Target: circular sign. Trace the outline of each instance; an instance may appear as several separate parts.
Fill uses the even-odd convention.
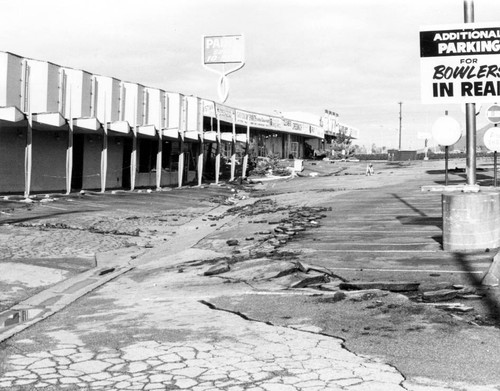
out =
[[[500,123],[500,105],[494,104],[488,108],[486,112],[486,116],[489,122],[495,124]]]
[[[453,118],[448,116],[443,116],[436,120],[432,127],[432,135],[435,140],[441,145],[445,146],[449,146],[454,144],[460,140],[461,136],[461,131],[459,122]]]
[[[487,148],[492,151],[500,151],[500,128],[494,127],[492,127],[485,132],[484,137],[484,143]]]

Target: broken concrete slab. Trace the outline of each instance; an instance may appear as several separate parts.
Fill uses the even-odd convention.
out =
[[[339,291],[339,287],[340,283],[339,281],[331,281],[328,283],[322,284],[318,286],[318,289],[324,291]]]
[[[228,263],[219,263],[221,264],[217,264],[211,267],[206,271],[204,273],[205,276],[217,275],[220,274],[227,272],[230,270],[230,267]]]
[[[279,272],[279,273],[272,277],[273,278],[279,278],[295,273],[300,272],[307,273],[307,271],[303,270],[302,270],[295,264],[290,264],[290,266]]]
[[[337,275],[327,268],[326,267],[311,265],[304,262],[298,261],[296,263],[299,270],[305,273],[308,273],[312,271],[328,275],[330,277],[338,279],[342,281],[347,281],[342,277]]]
[[[466,306],[460,303],[429,303],[426,305],[431,305],[435,308],[442,309],[442,310],[459,312],[463,313],[468,312],[470,312],[474,310],[474,308],[469,306]]]
[[[252,285],[259,283],[261,281],[266,281],[275,279],[278,274],[284,271],[292,270],[287,273],[283,273],[283,277],[294,274],[295,271],[293,262],[287,261],[273,261],[266,257],[260,257],[231,264],[231,270],[225,274],[225,277],[247,281],[252,281]],[[293,282],[297,282],[296,278]],[[304,277],[302,274],[300,278]]]
[[[402,282],[380,281],[375,281],[373,282],[343,282],[339,287],[344,290],[357,290],[376,289],[394,292],[402,292],[417,291],[420,284],[419,282]]]
[[[309,277],[305,278],[300,281],[299,282],[292,285],[293,286],[290,287],[294,289],[307,287],[312,285],[326,283],[330,282],[329,276],[322,274],[317,276]]]
[[[420,292],[434,291],[446,289],[462,289],[460,288],[455,288],[451,283],[446,281],[438,282],[432,281],[434,282],[422,282],[419,287]]]
[[[348,291],[344,291],[348,299],[354,302],[368,301],[369,300],[390,296],[397,299],[398,301],[405,302],[409,301],[408,297],[402,294],[396,293],[388,293],[390,292],[378,289],[364,289],[366,290]]]
[[[435,302],[440,301],[446,301],[451,300],[457,297],[459,293],[455,290],[445,289],[442,290],[424,292],[422,298],[425,301]]]
[[[475,294],[476,294],[476,289],[472,287],[463,287],[462,289],[458,290],[457,291],[457,292],[460,297],[464,295]]]
[[[481,295],[473,294],[466,294],[464,295],[460,295],[459,297],[466,300],[481,300],[482,298],[482,296]]]

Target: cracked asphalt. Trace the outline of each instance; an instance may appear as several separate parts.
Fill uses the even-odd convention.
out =
[[[438,262],[447,259],[432,237],[440,233],[438,227],[419,221],[423,236],[401,235],[416,248],[384,240],[383,232],[369,237],[376,247],[384,243],[385,259],[379,251],[368,253],[361,239],[345,225],[350,219],[341,213],[358,209],[359,217],[349,223],[373,230],[402,230],[392,222],[385,225],[359,208],[347,208],[345,198],[362,201],[367,195],[382,194],[385,185],[415,195],[420,189],[407,189],[405,182],[434,181],[421,166],[379,166],[374,177],[364,178],[362,164],[341,168],[342,176],[332,176],[332,165],[310,163],[305,173],[316,170],[320,176],[253,186],[214,186],[150,193],[89,194],[24,205],[16,203],[3,204],[0,224],[2,281],[2,306],[19,311],[7,319],[12,324],[0,331],[0,389],[23,390],[278,390],[499,390],[500,382],[493,368],[498,368],[500,356],[498,327],[470,325],[481,312],[481,304],[475,305],[474,315],[445,313],[400,294],[377,290],[347,293],[345,299],[338,300],[338,278],[371,281],[382,276],[387,279],[413,278],[431,286],[439,269],[447,282],[468,284],[467,277],[458,267],[448,273],[437,263],[429,273],[429,248]],[[332,271],[327,291],[317,286],[292,290],[289,285],[316,273],[281,273],[299,261]],[[204,275],[207,269],[222,262],[230,265],[230,272],[210,277]],[[483,273],[488,263],[488,255],[474,257],[474,272]],[[443,344],[443,348],[425,358],[419,345]],[[483,377],[449,376],[458,365]],[[431,200],[424,215],[435,223],[436,207]],[[387,216],[409,216],[389,204]],[[30,277],[24,277],[16,265],[34,269]],[[32,309],[42,309],[43,319],[26,315]],[[423,262],[404,263],[404,259],[412,259],[421,251]],[[448,342],[462,341],[462,354],[455,355],[461,346],[447,347]],[[308,219],[298,222],[293,220],[299,211]],[[380,344],[367,350],[366,340]],[[444,341],[443,334],[448,332],[455,340]],[[441,163],[429,161],[429,167],[434,169]],[[384,272],[384,259],[390,260]],[[472,351],[477,340],[478,352]]]

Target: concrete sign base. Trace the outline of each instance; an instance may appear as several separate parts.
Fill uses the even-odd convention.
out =
[[[496,192],[480,193],[460,193],[442,194],[442,201],[443,235],[443,248],[446,251],[461,252],[472,252],[492,250],[500,248],[500,193]]]

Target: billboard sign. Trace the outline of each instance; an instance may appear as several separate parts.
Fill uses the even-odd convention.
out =
[[[500,22],[484,24],[472,23],[421,28],[420,34],[421,94],[423,103],[462,103],[495,102],[500,95]]]
[[[203,36],[203,58],[204,64],[215,64],[238,63],[242,63],[245,61],[244,52],[244,41],[242,35],[229,35],[225,36]]]

